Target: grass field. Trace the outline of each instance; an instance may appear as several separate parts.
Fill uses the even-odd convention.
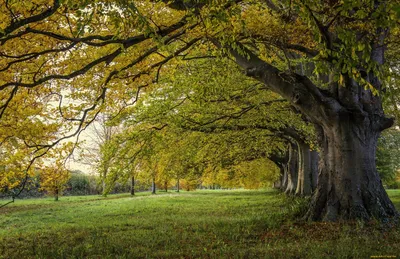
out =
[[[15,203],[0,209],[0,258],[170,258],[369,258],[373,256],[400,256],[400,228],[387,229],[376,223],[306,223],[295,220],[297,215],[303,211],[306,203],[303,199],[287,197],[272,190],[254,191],[238,190],[240,191],[203,191],[176,193],[160,193],[156,195],[141,193],[134,197],[127,195],[112,195],[106,198],[96,196],[62,197],[58,203],[50,199],[19,200]],[[392,191],[388,193],[400,211],[400,191]]]

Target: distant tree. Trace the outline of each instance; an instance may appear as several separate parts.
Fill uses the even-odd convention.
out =
[[[377,169],[379,173],[384,184],[389,187],[396,186],[397,179],[400,175],[399,171],[400,167],[400,130],[395,128],[385,131],[378,141],[378,146],[376,154],[377,160]]]
[[[236,167],[234,178],[236,178],[239,183],[237,186],[243,187],[249,189],[255,189],[265,187],[270,187],[274,182],[278,180],[279,176],[279,171],[270,159],[265,158],[261,158],[251,161],[242,163],[237,166]]]
[[[40,176],[40,182],[41,190],[44,190],[55,198],[55,201],[58,201],[60,195],[62,195],[70,176],[70,172],[66,169],[62,161],[58,161],[54,164],[49,166],[45,166],[41,171]]]
[[[98,115],[96,119],[89,129],[90,132],[87,137],[86,144],[80,148],[80,162],[87,165],[91,166],[96,172],[99,175],[100,183],[102,190],[102,195],[106,196],[110,189],[113,185],[107,187],[107,182],[110,182],[109,175],[112,165],[112,161],[115,156],[115,152],[113,138],[118,132],[118,127],[110,123],[110,116],[104,113]]]
[[[74,171],[70,171],[70,178],[67,183],[68,194],[73,195],[86,195],[90,194],[90,190],[89,179],[88,175],[84,174],[82,171],[78,170],[72,170]]]

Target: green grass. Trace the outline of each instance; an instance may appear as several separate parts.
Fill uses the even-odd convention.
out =
[[[48,199],[19,200],[15,203],[0,209],[0,258],[186,258],[368,258],[373,255],[400,256],[400,229],[383,227],[373,223],[305,223],[294,219],[303,210],[306,200],[289,198],[272,190],[254,191],[239,190],[241,191],[202,191],[177,193],[173,192],[154,195],[142,193],[134,197],[127,195],[111,195],[107,198],[95,196],[63,197],[58,202]],[[400,210],[400,191],[387,191],[395,204]]]

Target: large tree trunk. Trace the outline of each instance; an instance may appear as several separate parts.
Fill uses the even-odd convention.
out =
[[[304,196],[308,196],[312,194],[316,187],[316,180],[318,169],[316,165],[318,157],[315,155],[316,151],[311,151],[309,145],[302,141],[297,141],[299,149],[299,167],[297,187],[296,191],[296,195]]]
[[[288,152],[285,152],[285,154],[282,154],[278,152],[277,153],[273,153],[268,156],[269,160],[270,160],[275,163],[275,164],[279,169],[280,171],[279,180],[275,182],[274,181],[273,188],[279,189],[283,191],[286,189],[287,183],[287,174],[286,169],[287,171],[287,165],[289,157]]]
[[[314,220],[333,221],[341,219],[356,219],[369,220],[373,218],[384,220],[397,215],[396,210],[383,187],[379,176],[376,169],[375,158],[376,145],[379,134],[379,130],[372,126],[369,118],[359,121],[352,117],[350,113],[346,115],[342,115],[339,121],[327,127],[320,128],[321,155],[320,172],[316,191],[312,199],[310,208],[307,214],[308,219]]]
[[[298,168],[299,164],[298,161],[298,149],[296,145],[294,144],[290,144],[289,147],[289,161],[287,164],[287,185],[285,191],[286,194],[294,194],[296,193],[298,178]]]
[[[281,167],[280,167],[282,175],[282,181],[281,188],[280,186],[281,191],[285,191],[287,187],[288,183],[288,165],[286,163],[281,165],[283,166]]]
[[[319,165],[318,167],[319,163],[320,157],[319,159],[319,154],[316,150],[312,150],[311,153],[311,165],[312,183],[312,190],[315,191],[317,186],[318,179]]]

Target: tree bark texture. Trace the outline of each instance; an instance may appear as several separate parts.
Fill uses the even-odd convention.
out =
[[[297,145],[293,144],[289,144],[289,160],[287,164],[287,183],[285,191],[286,194],[294,194],[296,193],[298,178],[298,165],[299,167],[298,158],[298,150]]]
[[[280,186],[281,191],[285,191],[287,187],[288,183],[288,168],[286,163],[279,169],[281,169],[282,175],[282,181],[281,188]]]
[[[275,152],[268,155],[268,159],[272,161],[279,168],[280,172],[280,177],[278,181],[274,183],[273,187],[281,190],[282,191],[286,190],[287,184],[287,166],[289,158],[289,152],[286,152],[283,154],[279,152]]]
[[[318,163],[318,156],[315,155],[316,151],[311,151],[309,145],[302,141],[297,141],[299,149],[299,167],[297,187],[296,191],[296,195],[304,196],[308,196],[312,194],[316,187],[317,176],[318,172],[318,166],[315,164]]]
[[[311,152],[311,163],[312,181],[312,187],[313,191],[315,191],[317,186],[319,169],[319,163],[320,159],[319,154],[317,151],[313,150]]]
[[[279,179],[273,183],[272,188],[276,189],[280,189],[282,185],[283,171],[284,170],[280,168],[281,170]]]
[[[308,212],[307,217],[312,220],[334,221],[340,219],[359,219],[368,220],[372,218],[383,219],[384,220],[397,215],[396,210],[383,187],[379,176],[376,169],[375,158],[376,146],[379,132],[372,127],[368,127],[365,123],[370,123],[369,120],[358,122],[350,117],[338,120],[340,121],[332,127],[323,129],[319,134],[322,142],[321,153],[321,170],[315,194],[312,200],[310,209]]]

